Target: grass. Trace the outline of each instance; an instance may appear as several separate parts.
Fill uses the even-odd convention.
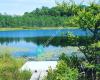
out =
[[[0,54],[0,80],[29,80],[32,74],[30,71],[20,71],[19,69],[21,68],[25,61],[23,60],[25,59],[19,58],[15,58],[11,57],[11,56],[8,52],[7,54],[3,53],[4,54]]]
[[[44,30],[57,29],[77,29],[79,27],[17,27],[11,28],[13,27],[5,28],[0,27],[0,31],[6,31],[13,30],[11,31],[18,30]]]
[[[11,53],[19,51],[29,51],[29,48],[22,48],[14,47],[4,46],[0,46],[0,53],[6,53],[7,52]]]

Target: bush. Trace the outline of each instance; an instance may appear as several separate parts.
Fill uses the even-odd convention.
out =
[[[62,61],[59,61],[57,65],[55,70],[53,70],[50,68],[48,72],[48,75],[46,76],[44,80],[77,80],[78,78],[78,70],[74,68],[70,68],[65,62],[61,60]]]

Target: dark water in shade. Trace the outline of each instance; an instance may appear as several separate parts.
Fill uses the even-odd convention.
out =
[[[66,48],[66,34],[69,33],[70,33],[76,36],[85,36],[86,34],[90,35],[90,32],[88,31],[86,32],[80,29],[63,29],[61,30],[24,30],[8,31],[0,31],[0,47],[1,47],[5,48],[6,51],[6,48],[12,48],[13,50],[13,48],[17,49],[18,47],[18,50],[16,50],[12,51],[12,55],[16,57],[36,57],[40,55],[41,54],[47,55],[48,54],[53,54],[51,55],[56,57],[55,58],[59,57],[55,54],[57,53],[58,54],[63,52],[64,53],[69,53],[69,54],[76,51],[76,49],[75,51],[73,47],[73,50],[70,50]]]

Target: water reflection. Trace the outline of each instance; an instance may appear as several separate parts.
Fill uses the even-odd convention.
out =
[[[49,60],[53,59],[51,60],[56,60],[61,53],[65,53],[70,55],[72,52],[76,52],[78,48],[74,47],[66,47],[67,45],[67,38],[65,37],[56,37],[49,42],[48,45],[44,46],[45,42],[51,37],[34,37],[32,38],[0,38],[0,50],[3,51],[7,49],[9,50],[12,55],[12,56],[17,57],[34,57],[35,59],[42,60]]]
[[[0,44],[4,45],[3,44],[9,45],[7,44],[15,43],[15,46],[17,42],[18,44],[20,41],[20,44],[23,43],[24,40],[26,43],[35,43],[37,45],[42,45],[46,43],[49,39],[51,37],[34,37],[30,38],[0,38]],[[48,45],[50,45],[50,44],[54,46],[64,46],[68,44],[66,44],[67,38],[65,37],[54,37],[53,39],[49,41]]]
[[[51,60],[51,58],[54,60],[56,60],[61,53],[65,53],[70,55],[73,52],[77,52],[78,48],[73,46],[75,46],[76,45],[72,43],[74,42],[71,42],[69,43],[68,39],[67,39],[65,34],[68,32],[72,32],[74,35],[81,36],[85,36],[86,34],[87,33],[79,29],[69,29],[67,30],[59,30],[61,31],[55,30],[27,30],[11,31],[1,31],[0,34],[0,52],[3,52],[3,54],[5,50],[5,52],[9,52],[13,55],[11,56],[18,57],[34,57],[36,59],[47,60]],[[53,37],[49,42],[48,41],[51,37]],[[48,42],[48,44],[46,46],[44,45]],[[72,47],[70,47],[71,45]]]

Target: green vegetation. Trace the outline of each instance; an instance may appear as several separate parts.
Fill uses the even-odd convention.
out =
[[[11,16],[6,14],[4,15],[0,14],[0,26],[3,27],[21,27],[25,29],[28,27],[56,27],[54,26],[58,27],[56,26],[61,26],[65,23],[63,23],[66,19],[66,18],[62,16],[63,17],[60,16],[45,15],[47,14],[44,15],[44,12],[42,12],[43,14],[38,13],[37,15],[37,11],[38,12],[36,8],[36,11],[34,11],[30,13],[26,13],[22,16]],[[45,9],[43,8],[40,10],[39,8],[39,11],[42,11],[42,9]]]
[[[33,28],[35,27],[37,30],[37,27],[51,27],[49,28],[55,27],[57,28],[61,26],[64,27],[64,26],[71,27],[78,27],[78,25],[69,25],[72,18],[71,17],[75,16],[73,15],[78,15],[78,12],[85,7],[87,6],[81,5],[77,5],[63,2],[62,4],[56,3],[58,4],[54,7],[50,8],[46,7],[42,7],[41,9],[37,8],[31,12],[25,12],[24,15],[20,16],[16,15],[10,16],[12,15],[3,14],[5,15],[1,14],[0,15],[0,27],[3,28],[1,27],[6,28],[15,28],[17,27],[25,29],[32,27]]]
[[[83,30],[87,31],[87,30],[91,32],[92,35],[91,35],[91,37],[88,36],[88,34],[87,34],[86,38],[84,40],[81,40],[81,43],[83,43],[83,45],[80,45],[80,42],[77,39],[73,39],[74,37],[73,35],[69,35],[67,36],[69,41],[71,41],[71,40],[77,43],[76,44],[80,51],[84,54],[85,57],[85,59],[83,58],[83,59],[81,58],[81,60],[77,58],[77,56],[75,56],[74,57],[72,56],[72,57],[68,57],[67,56],[63,54],[61,55],[60,60],[63,60],[66,63],[66,65],[68,65],[68,67],[70,67],[72,69],[74,68],[74,69],[78,69],[78,72],[79,72],[80,76],[78,76],[78,78],[73,78],[73,79],[70,78],[69,79],[66,79],[66,76],[63,75],[64,76],[64,78],[62,77],[62,74],[65,74],[66,73],[66,69],[64,68],[65,67],[65,65],[60,64],[61,67],[56,69],[56,70],[50,71],[48,72],[48,75],[47,75],[47,80],[52,80],[52,79],[50,79],[50,76],[51,76],[51,78],[52,78],[52,76],[56,79],[56,78],[61,77],[58,79],[57,80],[63,79],[62,80],[99,80],[100,79],[100,47],[99,47],[100,37],[99,35],[100,33],[99,30],[100,30],[100,4],[97,4],[98,3],[92,2],[89,6],[85,6],[84,7],[83,6],[81,8],[79,8],[80,5],[76,5],[75,3],[70,3],[70,6],[67,6],[68,3],[65,2],[64,3],[61,3],[61,5],[60,6],[63,5],[63,8],[67,14],[67,10],[72,9],[70,10],[70,13],[73,13],[73,14],[70,15],[70,16],[68,16],[66,23],[68,26],[71,26],[72,25],[72,26],[79,26]],[[56,74],[59,74],[59,75],[57,75],[56,77],[53,76],[55,72]],[[74,73],[72,72],[70,74],[66,74],[67,76]],[[62,71],[62,74],[59,74],[59,71]],[[56,70],[58,70],[58,72],[56,73]],[[76,13],[74,13],[75,11],[77,11]],[[68,7],[66,8],[66,6]],[[63,71],[65,71],[64,73]],[[71,5],[71,8],[70,8]],[[90,40],[87,39],[90,39]],[[55,71],[53,72],[53,71]],[[75,74],[74,75],[75,76]],[[49,76],[49,75],[51,75]],[[73,12],[74,11],[74,12]],[[69,21],[68,21],[69,20]],[[90,41],[91,40],[91,41]],[[67,70],[68,71],[68,70]],[[51,73],[51,74],[50,74]],[[71,77],[72,77],[72,76]]]
[[[0,31],[10,31],[23,30],[50,30],[59,29],[57,30],[62,29],[78,29],[78,27],[66,27],[68,28],[64,27],[58,27],[60,28],[54,27],[49,27],[51,26],[47,27],[18,27],[12,28],[14,27],[10,28],[12,27],[8,28],[1,27],[3,28],[0,27]]]
[[[26,80],[30,79],[31,75],[31,72],[27,71],[21,71],[20,69],[22,66],[24,62],[24,60],[20,58],[21,59],[16,59],[12,58],[9,54],[1,54],[0,57],[0,80]]]
[[[78,70],[74,68],[70,68],[63,60],[59,61],[55,70],[49,69],[47,77],[46,76],[44,80],[77,80],[78,78],[78,74],[79,76]]]
[[[27,11],[24,15],[20,16],[11,16],[6,14],[4,15],[0,14],[0,26],[4,28],[8,28],[20,26],[19,28],[26,29],[27,29],[27,26],[32,27],[52,27],[56,26],[58,28],[59,26],[66,27],[66,26],[79,27],[83,30],[87,31],[87,30],[91,32],[91,37],[88,36],[88,35],[83,39],[80,38],[82,37],[77,37],[71,34],[68,34],[67,37],[68,43],[73,45],[73,44],[77,46],[82,53],[84,54],[85,58],[80,58],[80,60],[77,56],[73,56],[69,57],[64,54],[61,55],[59,59],[58,64],[55,70],[50,69],[48,72],[48,74],[45,78],[44,80],[99,80],[100,78],[100,30],[100,4],[93,2],[87,6],[83,5],[80,5],[76,4],[73,2],[67,3],[69,2],[63,2],[52,8],[42,7],[42,9],[37,9],[29,13]],[[7,58],[6,56],[2,57],[1,55],[0,60],[0,70],[1,80],[7,80],[9,77],[9,80],[13,80],[13,78],[16,78],[16,80],[23,80],[28,79],[31,73],[22,73],[18,70],[21,64],[22,63],[17,62],[18,60],[17,61],[7,55]],[[20,74],[21,76],[17,75]],[[28,74],[27,75],[27,76],[24,75]],[[21,77],[22,75],[22,79]],[[7,65],[8,64],[10,65]]]

